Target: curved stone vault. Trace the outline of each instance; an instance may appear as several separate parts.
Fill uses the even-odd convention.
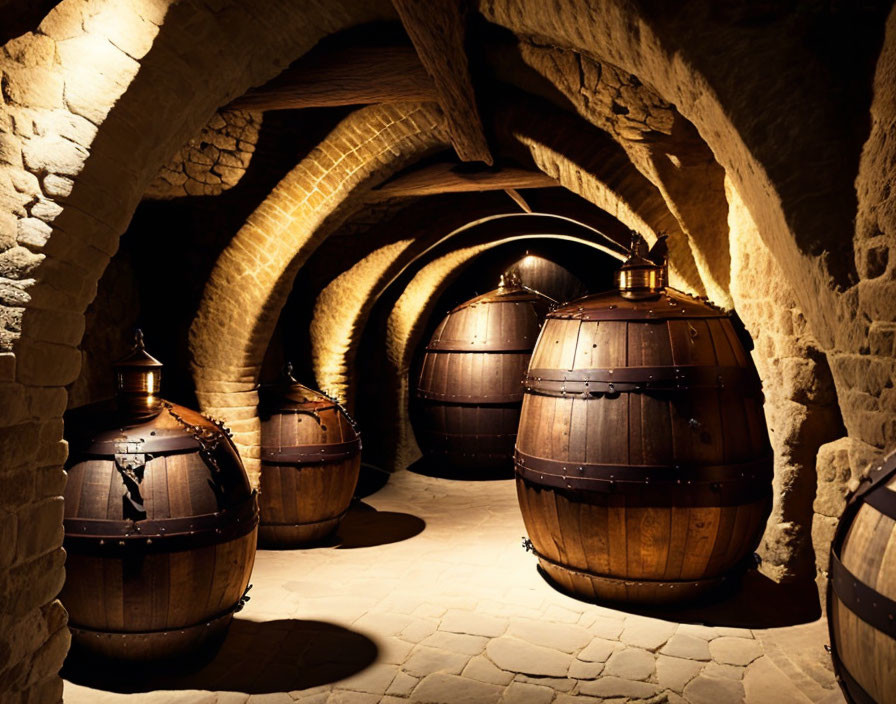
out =
[[[378,333],[368,324],[376,307],[387,330],[379,344],[395,396],[384,395],[384,413],[406,414],[409,359],[440,287],[463,263],[512,236],[498,233],[476,242],[446,236],[479,218],[531,210],[599,224],[618,241],[630,227],[649,237],[668,234],[675,286],[735,310],[754,339],[775,456],[775,505],[761,549],[764,574],[778,581],[826,578],[827,552],[849,481],[896,443],[896,168],[896,14],[888,3],[764,3],[696,1],[673,13],[654,3],[619,0],[480,0],[469,5],[467,46],[433,74],[431,55],[413,53],[409,19],[386,0],[255,1],[77,0],[37,4],[13,0],[0,8],[5,44],[0,55],[0,566],[0,691],[14,701],[57,701],[61,696],[60,665],[69,645],[65,614],[56,598],[63,581],[64,411],[109,395],[102,369],[124,348],[133,324],[185,333],[170,348],[174,397],[193,401],[231,426],[253,480],[258,472],[257,384],[270,361],[280,359],[283,331],[299,308],[308,324],[308,348],[301,364],[319,383],[348,396],[357,351]],[[398,470],[414,458],[406,421],[391,436]],[[359,82],[317,81],[304,60],[326,75],[351,75],[357,51],[368,57]],[[173,251],[151,252],[158,241],[177,244]],[[428,209],[432,222],[414,226]],[[200,266],[173,266],[174,257]]]

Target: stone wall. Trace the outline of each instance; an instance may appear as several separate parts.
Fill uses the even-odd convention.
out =
[[[167,159],[223,104],[276,74],[288,62],[308,50],[319,38],[352,24],[392,16],[388,3],[366,3],[362,8],[331,0],[297,5],[269,0],[217,12],[200,2],[114,2],[103,0],[61,0],[35,31],[7,42],[0,55],[0,326],[0,524],[4,539],[0,554],[0,691],[4,702],[53,702],[61,699],[62,683],[57,672],[69,645],[64,612],[55,600],[64,579],[61,520],[66,446],[62,439],[62,415],[67,404],[65,386],[77,378],[82,356],[78,348],[84,329],[84,311],[95,295],[97,282],[146,187]]]
[[[773,509],[759,551],[763,572],[777,581],[813,578],[816,570],[811,531],[816,484],[815,460],[818,447],[840,435],[843,428],[833,381],[826,357],[811,332],[792,291],[785,281],[779,267],[761,240],[752,218],[737,193],[729,184],[731,261],[731,294],[738,314],[755,342],[752,356],[763,383],[764,409],[775,460]]]
[[[824,446],[818,457],[816,552],[822,554],[848,478],[896,442],[893,342],[896,331],[896,173],[892,127],[896,112],[896,19],[891,15],[883,37],[881,20],[890,9],[889,3],[792,3],[762,19],[761,32],[749,12],[715,14],[709,0],[666,14],[655,4],[648,18],[625,0],[482,0],[482,15],[533,45],[558,47],[615,70],[611,95],[637,94],[648,85],[656,108],[673,105],[696,131],[726,173],[778,268],[748,249],[745,268],[766,272],[766,279],[739,291],[745,318],[757,337],[763,375],[769,380],[770,416],[782,460],[777,472],[782,497],[793,496],[792,510],[804,511],[812,462],[800,453],[837,425],[827,417],[822,349],[830,366],[847,437]],[[225,104],[273,76],[325,36],[360,22],[395,18],[391,3],[342,0],[232,2],[61,0],[35,31],[6,43],[0,55],[0,530],[0,689],[8,702],[55,701],[62,695],[57,670],[69,642],[63,610],[53,600],[64,580],[61,524],[66,446],[61,437],[67,386],[79,376],[85,310],[138,202],[164,163]],[[283,201],[307,206],[295,219],[274,204],[256,211],[212,278],[206,306],[197,319],[208,335],[196,351],[197,376],[207,410],[223,410],[239,423],[250,463],[254,458],[254,377],[289,282],[310,250],[352,211],[352,195],[447,141],[434,108],[368,108],[302,166]],[[685,180],[634,169],[610,138],[580,121],[570,123],[600,149],[578,154],[574,142],[553,141],[517,122],[508,128],[536,164],[568,187],[632,221],[696,236],[703,167],[718,198],[718,169],[696,159]],[[178,187],[218,191],[239,175],[200,141],[154,186],[156,197],[172,197]],[[692,290],[725,288],[724,253],[696,243],[681,278]],[[767,553],[773,566],[805,550],[806,538],[787,502],[779,502]],[[573,67],[589,74],[561,81],[576,110],[598,122],[602,84],[578,62]],[[221,359],[219,340],[235,329],[235,355]],[[621,198],[596,173],[615,166]],[[259,299],[247,302],[232,292],[256,286]],[[235,253],[249,251],[249,266]]]
[[[258,140],[262,116],[258,113],[235,110],[225,110],[215,114],[209,122],[163,167],[147,189],[145,197],[150,198],[165,199],[183,196],[214,196],[236,185],[244,175],[252,158]]]

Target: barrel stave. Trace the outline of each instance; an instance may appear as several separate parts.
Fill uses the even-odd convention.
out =
[[[886,633],[867,622],[842,601],[835,586],[828,586],[831,592],[828,617],[831,623],[834,651],[839,659],[841,668],[876,701],[887,702],[896,690],[896,639],[892,633]],[[866,503],[859,506],[845,534],[839,553],[843,565],[860,583],[868,586],[883,597],[896,602],[896,520]],[[896,491],[896,475],[887,482],[877,487],[874,491]]]
[[[531,360],[516,446],[521,458],[550,459],[558,476],[548,484],[533,468],[518,474],[517,483],[523,517],[543,568],[562,588],[585,597],[642,601],[672,601],[699,594],[743,562],[758,542],[770,507],[770,486],[762,484],[740,497],[733,490],[715,497],[706,485],[701,488],[677,484],[590,483],[577,465],[633,467],[668,467],[670,478],[679,476],[678,468],[721,467],[717,472],[738,476],[738,464],[751,467],[759,463],[770,473],[771,463],[756,373],[727,318],[670,291],[668,306],[675,312],[683,309],[692,315],[675,318],[662,311],[663,299],[639,305],[608,295],[584,300],[581,306],[568,306],[548,316]],[[654,379],[648,385],[633,379]]]
[[[290,378],[287,384],[263,390],[262,448],[263,452],[260,486],[261,522],[259,533],[262,544],[280,548],[295,547],[319,541],[336,530],[350,504],[359,478],[361,457],[359,436],[353,424],[340,407],[326,396],[301,385]],[[334,459],[317,459],[313,452],[329,447],[352,447],[348,455]],[[306,448],[310,454],[306,457],[289,459],[290,448]],[[277,454],[288,453],[280,459]]]
[[[519,418],[519,406],[523,393],[520,383],[528,365],[532,347],[538,334],[540,316],[548,306],[543,296],[515,287],[502,287],[458,306],[441,321],[430,341],[423,359],[417,385],[417,395],[421,400],[415,419],[415,430],[422,449],[429,460],[445,468],[464,471],[509,469]]]

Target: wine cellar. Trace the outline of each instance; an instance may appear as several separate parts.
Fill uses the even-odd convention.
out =
[[[0,704],[402,704],[896,704],[896,9],[892,2],[569,0],[5,0],[0,12]]]

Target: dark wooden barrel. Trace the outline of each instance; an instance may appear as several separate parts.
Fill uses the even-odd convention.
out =
[[[514,444],[523,394],[521,384],[543,317],[550,304],[544,296],[511,283],[470,300],[452,310],[438,326],[427,346],[417,387],[420,408],[414,420],[418,440],[428,461],[447,470],[465,472],[511,470]]]
[[[67,610],[75,645],[90,654],[131,661],[173,658],[218,643],[224,634],[247,589],[255,558],[258,507],[237,451],[221,426],[186,408],[161,401],[159,415],[136,422],[108,405],[89,407],[66,416],[66,437],[70,444],[65,503],[66,580],[60,598]]]
[[[318,541],[335,531],[349,507],[358,481],[361,457],[361,440],[355,424],[336,400],[300,384],[290,378],[285,383],[260,389],[260,411],[262,427],[260,498],[261,520],[259,537],[262,545],[281,548],[301,546]]]
[[[561,303],[573,300],[586,295],[588,291],[584,283],[567,268],[550,259],[540,255],[527,252],[525,255],[508,267],[507,272],[516,272],[522,285]]]
[[[863,478],[858,490],[851,495],[832,542],[830,560],[827,610],[831,642],[831,651],[837,675],[847,699],[855,704],[896,703],[896,454],[892,454]]]
[[[701,594],[749,559],[761,536],[771,505],[772,458],[765,425],[759,377],[728,315],[702,301],[655,283],[646,289],[612,291],[583,299],[548,314],[528,370],[515,456],[519,501],[529,538],[543,570],[561,589],[584,598],[656,603],[682,600]]]

